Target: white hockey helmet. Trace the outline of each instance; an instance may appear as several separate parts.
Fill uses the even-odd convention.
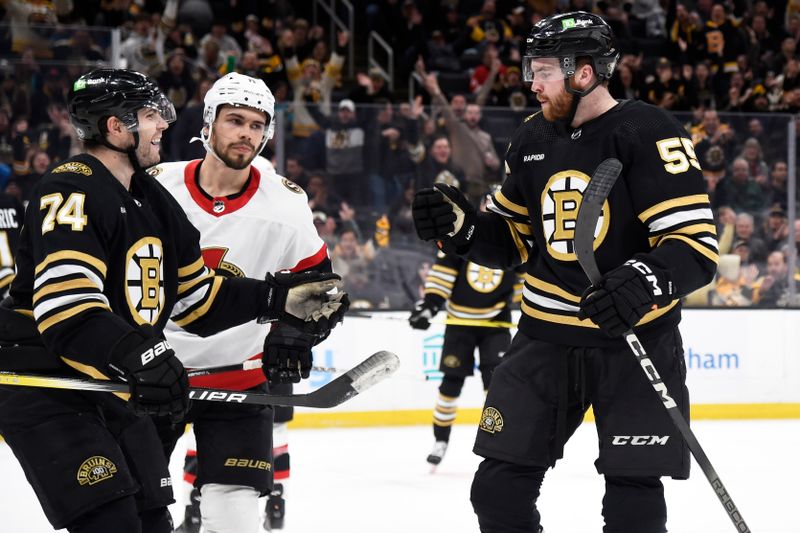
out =
[[[274,110],[275,98],[263,80],[240,74],[233,71],[216,81],[208,91],[204,99],[203,126],[200,139],[208,152],[219,158],[210,145],[210,140],[213,126],[219,107],[226,104],[238,107],[248,107],[266,113],[269,122],[266,132],[256,153],[261,153],[267,141],[273,137],[275,127]]]

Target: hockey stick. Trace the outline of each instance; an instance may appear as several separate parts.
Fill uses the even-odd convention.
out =
[[[430,324],[452,325],[461,326],[479,327],[500,328],[517,328],[518,326],[511,322],[498,321],[475,319],[447,318],[443,320],[431,320]],[[348,318],[358,318],[384,320],[399,321],[408,322],[408,318],[392,316],[381,316],[380,314],[368,315],[350,311],[347,315]]]
[[[189,396],[191,400],[250,404],[329,408],[334,407],[355,396],[391,375],[399,366],[399,358],[393,353],[386,351],[379,351],[331,382],[309,393],[303,394],[278,395],[216,389],[196,388],[190,389]],[[0,386],[20,386],[103,392],[128,393],[130,388],[124,383],[88,379],[20,374],[9,372],[0,372]]]
[[[673,422],[687,443],[692,454],[705,475],[739,533],[750,533],[750,530],[685,419],[635,333],[630,329],[623,333],[623,337],[638,361]],[[596,262],[593,249],[595,229],[605,201],[622,169],[620,161],[611,157],[602,162],[594,172],[584,192],[576,222],[574,236],[574,248],[579,263],[592,284],[596,285],[601,281],[602,277]]]
[[[242,363],[197,369],[190,370],[186,371],[189,378],[210,376],[221,373],[236,371],[245,371],[262,368],[263,364],[261,359],[252,359]],[[333,367],[311,366],[311,372],[315,372],[329,374],[338,374],[345,373],[347,370],[340,368]],[[434,378],[427,375],[421,377],[416,375],[400,373],[395,373],[393,377],[414,380],[432,381]]]

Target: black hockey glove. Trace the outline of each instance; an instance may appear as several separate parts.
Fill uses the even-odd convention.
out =
[[[459,190],[452,186],[443,184],[435,184],[433,189],[423,189],[417,192],[412,203],[412,214],[415,227],[418,237],[423,240],[436,240],[438,247],[446,253],[465,254],[469,249],[475,234],[477,219],[477,214],[476,210]]]
[[[668,305],[673,299],[674,289],[669,275],[666,271],[652,267],[637,259],[633,259],[604,275],[599,285],[590,287],[584,294],[580,303],[579,319],[591,319],[608,337],[616,337],[635,326],[647,312]]]
[[[409,317],[409,324],[414,329],[427,330],[430,326],[430,322],[433,317],[438,311],[438,306],[424,299],[420,299],[415,304],[414,309]]]
[[[306,271],[297,273],[278,273],[274,275],[268,273],[265,280],[266,292],[264,307],[258,318],[259,324],[278,320],[303,332],[315,335],[321,335],[332,329],[343,320],[344,315],[349,307],[349,300],[346,293],[326,294],[337,286],[341,278],[338,274],[312,271]]]
[[[303,333],[286,325],[279,325],[271,330],[265,339],[262,360],[263,364],[262,369],[270,384],[297,383],[301,380],[309,377],[313,361],[312,349],[316,340],[315,336]]]
[[[188,395],[189,383],[186,371],[167,341],[162,338],[152,338],[140,343],[131,336],[119,344],[118,354],[113,354],[108,366],[119,378],[127,382],[130,388],[130,398],[127,405],[138,415],[170,416],[174,422],[179,422],[188,411],[190,403]]]

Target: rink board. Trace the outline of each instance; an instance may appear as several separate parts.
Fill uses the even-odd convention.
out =
[[[681,327],[694,419],[800,418],[800,321],[800,310],[685,310]],[[374,313],[368,318],[348,317],[327,340],[314,349],[315,365],[342,369],[351,367],[378,350],[389,350],[400,356],[401,366],[395,376],[334,409],[320,410],[298,409],[293,426],[298,427],[340,427],[428,424],[441,376],[437,369],[441,355],[444,325],[432,325],[428,331],[412,330],[405,321],[408,313]],[[483,392],[477,372],[474,379],[468,379],[459,402],[458,423],[476,423],[483,403]],[[332,379],[331,374],[313,373],[311,378],[296,388],[296,392],[304,392],[323,385]]]

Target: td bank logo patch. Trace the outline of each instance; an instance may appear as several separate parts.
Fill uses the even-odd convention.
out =
[[[486,407],[483,411],[479,426],[480,429],[491,434],[498,433],[502,431],[504,424],[503,418],[499,410],[493,407]]]
[[[92,456],[83,462],[78,469],[77,478],[79,485],[83,486],[88,484],[90,486],[110,478],[117,472],[117,468],[114,463],[102,456]]]

